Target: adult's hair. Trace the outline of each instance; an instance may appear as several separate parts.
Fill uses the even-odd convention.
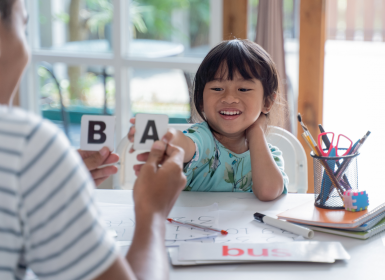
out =
[[[15,3],[15,0],[0,0],[0,19],[3,21],[9,21],[11,17],[13,4]]]
[[[267,116],[269,125],[280,125],[285,110],[285,106],[279,91],[279,76],[275,64],[268,53],[259,45],[249,40],[241,40],[235,39],[233,40],[223,41],[211,50],[204,59],[197,71],[194,81],[193,112],[192,117],[193,121],[198,122],[203,120],[207,121],[203,113],[203,94],[206,83],[212,81],[218,74],[220,79],[233,80],[234,75],[237,71],[244,79],[252,79],[254,78],[262,82],[264,94],[264,99],[273,102],[273,106]]]

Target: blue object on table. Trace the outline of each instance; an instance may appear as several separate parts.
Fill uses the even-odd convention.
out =
[[[324,205],[328,197],[330,192],[330,188],[332,187],[332,182],[328,175],[327,174],[325,169],[324,172],[321,186],[321,190],[320,194],[322,195],[321,198],[321,205]],[[328,160],[327,163],[330,169],[333,173],[336,164],[336,160]],[[333,147],[329,155],[329,157],[334,157],[336,156],[336,152],[334,147]]]

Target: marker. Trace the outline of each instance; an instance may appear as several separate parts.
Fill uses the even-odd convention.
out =
[[[273,218],[257,212],[257,213],[254,214],[254,218],[259,221],[261,222],[280,229],[296,234],[300,235],[306,238],[311,239],[314,237],[314,231],[309,229],[305,227],[299,226],[288,222]]]
[[[170,218],[166,219],[171,223],[173,223],[188,226],[204,230],[208,230],[218,232],[222,234],[223,235],[227,235],[228,233],[227,231],[213,228],[211,227],[201,225],[193,223],[185,222],[176,221]]]

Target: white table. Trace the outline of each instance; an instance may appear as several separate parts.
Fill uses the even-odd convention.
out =
[[[317,232],[313,240],[320,241],[340,241],[352,257],[347,261],[338,261],[333,264],[289,263],[232,264],[183,267],[174,267],[170,265],[170,279],[175,280],[221,280],[269,279],[296,280],[300,279],[313,280],[356,279],[385,279],[385,260],[385,235],[379,234],[365,241]],[[182,192],[175,206],[206,206],[218,201],[220,210],[258,211],[271,210],[285,210],[307,202],[313,200],[314,196],[310,194],[292,194],[284,195],[272,202],[261,202],[251,193],[218,193],[210,192],[206,193],[190,192]],[[113,203],[133,204],[132,191],[128,190],[96,190],[96,198],[98,202]]]

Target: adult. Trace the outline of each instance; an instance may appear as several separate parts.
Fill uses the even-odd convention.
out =
[[[40,280],[51,279],[166,279],[168,275],[168,266],[164,244],[165,234],[165,220],[186,181],[182,168],[184,154],[181,149],[167,143],[172,140],[172,133],[167,133],[163,140],[155,142],[146,163],[142,168],[134,188],[136,224],[132,245],[125,258],[121,257],[116,245],[106,232],[101,222],[93,197],[94,181],[78,154],[70,146],[67,140],[57,127],[45,120],[24,111],[5,105],[10,103],[23,71],[27,64],[29,56],[25,35],[27,16],[23,0],[0,0],[0,279],[23,279],[27,268],[31,268]],[[109,156],[108,150],[101,149],[99,161],[104,162]],[[88,168],[93,169],[95,165]]]

